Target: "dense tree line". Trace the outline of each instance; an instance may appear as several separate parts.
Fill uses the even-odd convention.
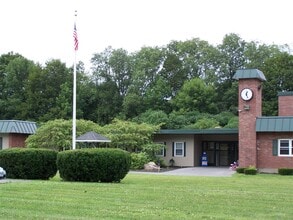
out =
[[[132,54],[123,49],[114,49],[110,47],[99,53],[94,54],[91,60],[92,67],[90,72],[86,72],[83,63],[79,62],[77,66],[77,118],[93,121],[101,125],[109,124],[112,120],[116,118],[138,122],[147,122],[151,124],[159,124],[164,128],[200,128],[220,126],[233,127],[237,126],[235,118],[237,114],[237,83],[232,78],[237,69],[246,68],[257,68],[264,72],[268,80],[264,84],[263,99],[263,115],[277,115],[277,91],[293,91],[293,83],[291,79],[293,67],[293,57],[289,52],[289,47],[263,44],[254,41],[248,42],[242,39],[236,34],[227,34],[220,45],[214,46],[203,40],[197,38],[184,41],[173,41],[165,46],[157,47],[144,47]],[[68,68],[59,60],[50,60],[43,66],[27,59],[19,54],[11,52],[0,56],[0,119],[16,119],[43,122],[56,119],[72,119],[72,68]]]

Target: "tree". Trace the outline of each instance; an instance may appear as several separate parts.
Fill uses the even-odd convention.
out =
[[[131,79],[131,73],[132,69],[130,59],[126,50],[122,49],[117,49],[112,52],[112,56],[110,57],[109,62],[110,68],[111,66],[113,80],[117,85],[119,93],[124,97],[128,90],[128,86],[130,85]]]
[[[293,91],[292,71],[293,67],[293,56],[289,54],[284,52],[285,53],[278,54],[271,58],[266,60],[263,67],[263,72],[266,77],[267,81],[263,83],[263,115],[277,115],[278,111],[278,98],[277,96],[278,92],[287,91]]]
[[[4,98],[5,84],[7,74],[6,69],[9,63],[16,58],[22,57],[22,56],[18,54],[14,54],[13,52],[9,52],[9,53],[1,55],[0,58],[0,100],[3,100]]]
[[[168,121],[165,127],[168,129],[180,129],[192,123],[187,115],[187,113],[185,113],[177,111],[172,111],[168,116]],[[192,113],[194,113],[193,111]],[[195,122],[194,120],[193,122]]]
[[[146,91],[146,93],[144,97],[143,96],[144,104],[146,109],[161,110],[166,112],[167,113],[171,112],[171,108],[169,100],[172,94],[172,91],[170,85],[169,85],[167,80],[160,76],[155,77],[157,78],[155,82],[151,85],[149,87]]]
[[[246,60],[245,68],[255,68],[261,70],[263,69],[264,64],[266,60],[272,58],[277,55],[281,53],[282,53],[278,45],[270,45],[262,44],[258,42],[253,41],[251,42],[247,42],[245,47],[244,56]]]
[[[200,119],[195,123],[191,125],[185,127],[185,128],[192,129],[202,129],[215,128],[219,127],[219,123],[213,118],[204,118]]]
[[[157,47],[151,48],[153,47],[144,47],[139,50],[139,51],[134,53],[132,56],[132,61],[133,63],[132,68],[133,68],[131,81],[132,81],[131,85],[133,86],[132,91],[137,91],[139,94],[144,95],[149,87],[154,84],[161,70],[164,57],[164,52],[162,48]]]
[[[206,41],[201,40],[197,38],[192,39],[184,41],[172,41],[167,47],[169,53],[176,54],[181,62],[182,67],[181,70],[182,73],[186,79],[199,78],[203,79],[209,83],[215,83],[215,74],[219,66],[218,58],[220,57],[220,53],[218,49],[210,44]]]
[[[149,110],[141,114],[137,117],[132,120],[139,123],[146,123],[152,125],[158,125],[162,128],[166,128],[166,124],[168,121],[168,116],[164,111],[160,110]]]
[[[131,58],[128,54],[126,50],[120,49],[115,50],[108,46],[102,53],[96,53],[92,59],[93,66],[93,78],[96,84],[97,88],[97,93],[96,97],[98,101],[95,112],[97,115],[96,121],[102,124],[108,123],[120,112],[124,112],[120,110],[128,107],[122,107],[123,101],[128,91],[129,86],[131,81]]]
[[[96,97],[97,95],[97,90],[96,85],[93,81],[89,74],[85,73],[85,71],[82,63],[77,64],[77,73],[76,104],[76,117],[79,119],[83,119],[92,121],[97,122],[97,118],[96,113],[95,111],[97,106],[98,100]],[[73,85],[73,84],[72,84],[71,89],[72,91]],[[71,96],[69,97],[72,97],[72,92],[71,90]],[[70,71],[73,72],[73,69]],[[71,105],[72,107],[72,103],[71,101]]]
[[[245,59],[244,52],[246,44],[247,43],[236,34],[230,34],[225,36],[222,43],[222,44],[217,47],[220,51],[222,55],[221,60],[222,61],[221,70],[218,72],[219,82],[223,82],[224,81],[228,83],[232,83],[233,77],[237,69],[244,68],[245,66]]]
[[[125,97],[123,101],[122,108],[123,117],[126,119],[134,118],[135,117],[142,113],[144,110],[143,106],[144,106],[142,97],[138,94],[137,93],[129,92]]]
[[[168,81],[168,87],[172,88],[171,89],[171,96],[174,97],[182,86],[184,81],[188,79],[186,74],[183,70],[182,65],[182,61],[179,56],[175,53],[174,52],[172,47],[173,46],[172,44],[168,46],[166,50],[165,57],[163,64],[163,67],[160,73],[160,74],[167,83]]]
[[[29,78],[27,86],[27,106],[28,117],[40,121],[46,121],[58,118],[67,117],[69,116],[69,109],[68,109],[72,99],[72,93],[70,93],[70,87],[72,84],[72,77],[69,70],[64,63],[59,60],[49,60],[44,68],[39,67],[38,70],[31,73],[28,78]],[[57,108],[57,104],[62,105]],[[62,103],[63,100],[67,103]],[[65,111],[63,112],[59,112],[60,110]],[[67,109],[63,109],[64,106]]]
[[[224,127],[227,128],[238,128],[239,123],[239,119],[238,116],[235,116],[231,118],[230,119],[228,122]]]
[[[7,119],[8,118],[21,119],[26,118],[25,111],[22,110],[26,108],[26,90],[28,81],[28,77],[30,73],[34,68],[34,63],[21,56],[18,56],[11,60],[10,60],[5,69],[2,87],[2,103],[1,107],[3,112],[2,117]]]
[[[72,87],[69,82],[64,82],[60,87],[60,92],[56,98],[55,102],[55,106],[51,108],[49,112],[46,115],[47,118],[52,120],[55,119],[68,119],[72,118]]]
[[[257,68],[263,71],[268,80],[264,85],[263,96],[264,96],[263,109],[265,115],[277,115],[277,92],[291,89],[290,79],[291,59],[288,47],[282,47],[275,45],[267,45],[256,42],[247,42],[234,33],[226,35],[220,45],[214,46],[205,41],[196,38],[184,41],[172,41],[165,46],[157,47],[143,47],[138,51],[130,54],[124,49],[114,49],[109,47],[100,53],[93,54],[92,63],[92,72],[88,73],[85,72],[83,63],[79,62],[77,66],[77,117],[96,122],[102,125],[110,123],[115,118],[130,120],[145,113],[163,111],[168,117],[165,128],[179,128],[193,124],[198,120],[196,110],[201,114],[206,112],[215,114],[228,111],[237,116],[238,91],[237,82],[232,78],[238,68]],[[0,118],[4,119],[8,118],[43,122],[57,118],[70,119],[72,114],[72,76],[73,68],[68,68],[58,60],[50,60],[43,66],[36,64],[20,55],[11,52],[0,56]],[[193,78],[199,78],[202,82],[193,83]],[[221,122],[220,126],[227,126]],[[188,85],[188,80],[192,85]]]
[[[224,111],[230,111],[236,107],[237,99],[237,86],[233,85],[233,77],[237,69],[245,68],[245,62],[246,60],[244,54],[246,42],[242,39],[236,34],[225,35],[221,45],[218,46],[218,49],[222,55],[218,58],[221,63],[217,72],[217,82],[215,85],[217,94],[218,106],[219,110]]]
[[[22,110],[26,112],[26,119],[38,121],[41,116],[45,114],[46,114],[47,110],[48,110],[46,104],[45,106],[46,100],[44,92],[44,86],[45,82],[43,79],[43,70],[41,66],[37,65],[34,71],[31,72],[28,77],[28,81],[26,85],[26,106],[27,107]]]
[[[107,47],[103,52],[94,54],[91,60],[92,66],[92,73],[93,77],[92,77],[95,84],[98,84],[106,80],[111,80],[111,68],[109,64],[109,60],[111,55],[113,51],[112,47]]]
[[[234,116],[236,115],[231,112],[227,111],[224,112],[221,112],[218,114],[214,116],[217,121],[218,121],[219,125],[219,126],[224,127],[229,123],[231,119],[235,117],[237,118],[239,117]]]
[[[113,81],[106,81],[96,87],[96,93],[95,97],[97,104],[95,108],[94,115],[95,113],[96,122],[102,125],[108,124],[121,112],[122,106],[122,99],[117,86]]]
[[[110,47],[109,47],[104,50],[104,52],[95,54],[91,60],[93,65],[93,75],[96,83],[100,83],[111,80],[111,81],[115,82],[118,88],[120,94],[123,98],[127,92],[131,79],[131,59],[126,50],[122,49],[118,49],[114,50]]]
[[[186,81],[181,89],[172,101],[173,106],[177,109],[183,112],[196,111],[210,113],[217,113],[217,109],[215,103],[215,91],[213,87],[205,84],[202,79],[198,78],[195,78],[189,81]]]
[[[164,53],[163,49],[156,47],[153,48],[149,47],[144,47],[139,51],[133,54],[132,57],[133,67],[131,85],[130,85],[123,104],[124,106],[124,110],[128,109],[128,111],[125,111],[125,115],[132,115],[134,117],[143,112],[149,110],[147,109],[152,109],[168,111],[168,105],[167,100],[171,95],[171,89],[168,83],[168,80],[162,77],[161,74],[162,65],[164,58]],[[137,104],[137,102],[131,97],[136,97],[140,104],[138,105],[132,105],[132,101]],[[130,110],[133,114],[128,114]],[[133,108],[138,108],[137,110],[133,110]]]

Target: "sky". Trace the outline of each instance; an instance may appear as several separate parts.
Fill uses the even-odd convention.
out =
[[[205,40],[214,45],[220,44],[226,34],[233,33],[237,34],[246,41],[256,41],[267,44],[288,45],[293,49],[293,0],[287,0],[67,0],[1,0],[0,15],[1,32],[0,37],[0,55],[10,52],[18,53],[35,62],[43,65],[51,59],[59,59],[69,67],[73,65],[75,59],[85,63],[86,68],[90,68],[90,60],[94,54],[102,52],[106,47],[111,46],[115,49],[122,48],[130,52],[138,51],[145,46],[165,46],[173,40],[183,41],[195,38]],[[74,53],[73,34],[74,21],[76,24],[79,43],[79,48],[76,54]],[[77,9],[77,17],[73,16]]]

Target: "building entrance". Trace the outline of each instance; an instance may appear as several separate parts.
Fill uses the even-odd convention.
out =
[[[236,161],[238,161],[238,142],[226,142],[222,141],[220,142],[204,141],[206,142],[202,142],[202,152],[206,152],[208,159],[208,166],[228,166],[232,163]]]

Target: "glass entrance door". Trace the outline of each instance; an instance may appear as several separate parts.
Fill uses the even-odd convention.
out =
[[[208,166],[228,166],[233,162],[238,160],[238,143],[236,142],[203,142],[203,145],[202,150],[207,153],[208,161]]]

